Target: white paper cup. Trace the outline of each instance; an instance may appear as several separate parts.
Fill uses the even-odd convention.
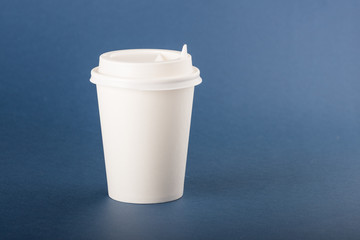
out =
[[[187,54],[185,45],[182,52],[169,50],[147,49],[123,50],[105,53],[100,56],[99,67],[93,69],[91,81],[97,85],[97,89],[105,162],[109,196],[114,200],[132,203],[159,203],[179,199],[183,194],[185,172],[192,107],[194,86],[201,83],[198,69],[192,66],[191,56]]]

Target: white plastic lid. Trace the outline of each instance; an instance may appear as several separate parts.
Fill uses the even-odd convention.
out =
[[[187,53],[187,47],[185,43],[181,51],[154,49],[139,49],[121,50],[104,53],[100,57],[99,66],[92,69],[90,81],[95,84],[116,87],[144,90],[169,90],[190,87],[200,84],[202,82],[199,69],[192,65],[191,55]]]

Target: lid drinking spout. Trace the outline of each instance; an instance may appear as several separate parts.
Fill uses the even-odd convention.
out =
[[[167,61],[166,60],[166,59],[164,55],[162,53],[158,53],[154,61],[157,62]]]

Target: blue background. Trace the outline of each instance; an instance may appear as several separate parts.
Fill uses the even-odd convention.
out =
[[[283,239],[360,239],[360,26],[360,1],[167,1],[163,0],[111,1],[48,0],[34,1],[0,0],[0,111],[0,239]],[[95,86],[89,82],[90,70],[97,65],[99,55],[106,51],[129,48],[160,48],[180,50],[186,42],[195,64],[201,71],[204,83],[196,88],[188,160],[184,197],[176,202],[154,205],[135,205],[116,202],[107,197],[105,172]]]

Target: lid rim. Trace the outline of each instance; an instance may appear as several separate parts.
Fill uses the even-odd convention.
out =
[[[202,82],[200,75],[200,70],[193,66],[193,72],[190,74],[182,76],[167,77],[155,78],[139,78],[119,77],[105,74],[98,71],[99,67],[93,68],[91,72],[91,76],[90,80],[93,84],[106,86],[113,87],[125,88],[139,90],[172,90],[184,88],[191,87],[198,85]]]

